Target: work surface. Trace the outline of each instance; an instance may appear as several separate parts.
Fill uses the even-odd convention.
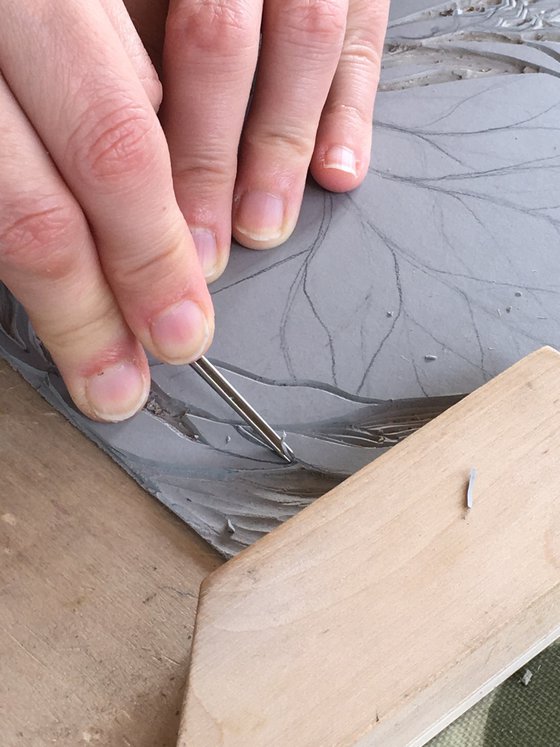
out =
[[[221,561],[209,548],[138,486],[49,406],[4,363],[0,363],[0,707],[0,747],[75,747],[91,744],[103,747],[175,747],[199,583]],[[513,677],[437,738],[436,747],[549,747],[560,742],[558,707],[560,700],[560,646],[556,644],[529,666],[533,677],[525,687],[521,674]]]
[[[50,407],[7,364],[0,362],[0,744],[4,747],[40,747],[53,744],[64,747],[92,744],[107,747],[175,747],[199,585],[203,577],[222,561],[183,524],[148,495],[114,463]]]

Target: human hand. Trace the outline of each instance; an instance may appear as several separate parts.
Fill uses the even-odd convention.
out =
[[[333,192],[353,189],[363,180],[369,165],[372,113],[390,0],[169,0],[124,0],[159,68],[158,52],[166,15],[166,30],[163,45],[164,125],[170,148],[176,196],[193,235],[208,280],[216,279],[226,266],[231,234],[243,245],[256,249],[274,247],[286,240],[296,225],[309,165],[316,182]],[[254,94],[246,120],[246,111],[256,64],[257,70]],[[259,36],[262,27],[262,44],[259,52]]]
[[[207,350],[214,330],[212,305],[194,247],[174,195],[167,143],[155,112],[161,95],[160,85],[120,0],[0,0],[0,278],[25,306],[37,333],[54,358],[76,404],[91,418],[119,422],[140,408],[148,395],[150,376],[143,346],[165,362],[188,363]]]

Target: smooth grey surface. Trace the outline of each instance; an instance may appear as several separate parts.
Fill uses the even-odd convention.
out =
[[[226,556],[255,540],[455,400],[433,396],[470,391],[543,343],[560,347],[560,243],[560,13],[550,0],[442,4],[431,10],[429,2],[395,0],[387,42],[383,80],[377,103],[373,158],[366,184],[350,195],[331,195],[310,184],[295,236],[284,246],[268,253],[234,249],[228,270],[213,289],[218,328],[210,356],[259,412],[286,436],[301,463],[287,466],[254,441],[227,406],[188,368],[153,364],[154,391],[146,410],[125,425],[92,424],[71,408],[58,375],[34,337],[22,310],[0,289],[0,351],[41,392],[150,490]]]

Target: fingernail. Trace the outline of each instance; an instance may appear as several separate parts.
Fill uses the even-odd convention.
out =
[[[218,258],[218,251],[216,238],[214,233],[208,229],[204,228],[197,228],[195,227],[190,229],[192,236],[203,271],[207,279],[213,277],[217,270]]]
[[[197,359],[204,353],[210,338],[210,322],[196,301],[185,300],[172,306],[159,315],[151,324],[151,333],[153,342],[160,357],[167,362],[178,364],[183,363],[189,363]]]
[[[327,169],[334,169],[357,176],[357,164],[354,151],[344,146],[332,146],[326,153],[323,160],[323,167]]]
[[[264,191],[249,191],[242,195],[236,213],[236,227],[239,232],[251,239],[258,241],[269,241],[282,237],[284,222],[284,202],[280,197]]]
[[[88,378],[86,382],[86,396],[93,413],[101,420],[112,422],[119,422],[125,420],[135,414],[142,406],[147,398],[149,391],[149,382],[133,363],[125,361],[110,366]]]

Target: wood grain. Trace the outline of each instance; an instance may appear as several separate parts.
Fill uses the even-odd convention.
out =
[[[0,362],[0,744],[4,747],[25,747],[97,745],[101,747],[171,747],[176,744],[179,715],[199,584],[203,577],[220,563],[219,557],[179,521],[134,483],[119,467],[56,413],[4,363]]]
[[[560,634],[560,354],[548,348],[535,353],[458,404],[210,576],[202,586],[180,743],[181,747],[340,747],[349,745],[393,747],[422,744]],[[466,512],[466,489],[471,466],[478,470],[472,511]]]

